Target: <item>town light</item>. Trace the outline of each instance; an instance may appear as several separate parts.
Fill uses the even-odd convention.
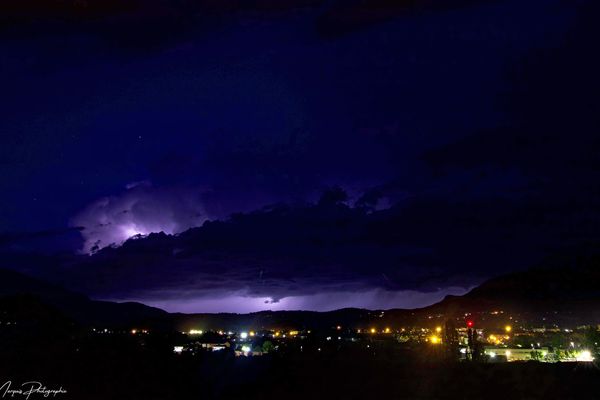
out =
[[[590,362],[594,360],[590,351],[586,350],[584,350],[580,352],[576,359],[581,362]]]
[[[506,325],[505,327],[505,331],[508,333],[512,331],[512,327],[510,325]]]
[[[242,340],[243,339],[247,339],[248,335],[248,333],[246,332],[241,332],[240,336]]]
[[[488,341],[496,344],[500,344],[501,342],[501,340],[499,338],[492,334],[493,335],[489,335],[488,340]]]
[[[373,334],[376,333],[376,329],[375,328],[371,328],[370,332]]]
[[[467,320],[467,326],[470,328],[472,328],[474,324],[473,321],[469,320],[468,322]]]
[[[441,340],[438,336],[434,335],[430,337],[430,340],[432,344],[438,344],[442,341]]]
[[[439,333],[443,330],[442,329],[439,325],[437,328],[436,326],[436,332]]]

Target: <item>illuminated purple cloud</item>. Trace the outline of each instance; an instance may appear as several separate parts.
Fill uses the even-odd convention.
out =
[[[72,226],[83,227],[82,234],[85,240],[83,252],[90,253],[107,246],[121,244],[127,239],[137,235],[145,235],[155,232],[163,232],[169,234],[175,234],[201,224],[207,219],[201,200],[202,191],[198,189],[182,188],[167,188],[155,187],[146,181],[128,184],[125,191],[118,195],[102,198],[89,205],[70,221]]]
[[[419,239],[424,219],[417,211],[407,212],[403,207],[370,212],[360,207],[354,208],[336,201],[320,201],[314,205],[295,206],[277,205],[246,214],[236,214],[225,220],[214,220],[175,235],[151,234],[142,239],[128,240],[120,246],[103,248],[91,257],[82,257],[77,269],[71,267],[60,283],[102,300],[136,300],[172,311],[196,312],[277,310],[288,309],[323,310],[347,307],[388,308],[412,308],[431,304],[449,294],[460,294],[481,280],[483,274],[476,263],[460,263],[446,269],[439,268],[441,261],[462,248],[448,239],[444,231],[458,228],[455,217],[431,216],[439,229],[431,230],[442,245],[433,250]],[[86,229],[88,247],[99,240],[101,244],[116,243],[132,233],[147,233],[153,230],[174,233],[188,226],[182,210],[193,213],[201,209],[201,194],[190,200],[190,190],[180,191],[178,196],[166,196],[162,190],[145,184],[131,187],[121,196],[105,199],[89,207],[80,219],[90,226],[105,224],[96,230]],[[469,243],[484,251],[487,247],[473,238]],[[174,206],[186,201],[193,206]],[[169,223],[183,221],[174,226]],[[50,276],[58,275],[45,271]]]

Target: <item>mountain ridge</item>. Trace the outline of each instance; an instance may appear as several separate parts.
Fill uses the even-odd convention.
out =
[[[338,325],[346,327],[361,327],[385,325],[395,326],[438,323],[450,318],[459,319],[465,315],[484,315],[499,310],[507,315],[520,315],[522,319],[533,321],[545,321],[551,313],[556,323],[587,324],[600,323],[600,289],[596,288],[596,283],[600,281],[600,271],[594,267],[595,261],[590,265],[577,268],[537,268],[491,278],[462,296],[448,295],[442,301],[423,308],[405,309],[372,310],[359,308],[346,308],[323,312],[299,310],[276,311],[266,310],[250,313],[171,313],[136,302],[120,303],[92,300],[85,296],[11,270],[0,269],[0,298],[13,298],[17,296],[30,295],[55,308],[73,320],[85,325],[130,327],[136,325],[184,331],[195,329],[243,329],[250,326],[259,329],[289,328],[300,329],[323,329]]]

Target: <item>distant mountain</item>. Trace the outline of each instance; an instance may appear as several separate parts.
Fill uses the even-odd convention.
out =
[[[560,262],[556,265],[548,265],[520,272],[512,273],[489,279],[463,296],[448,296],[442,301],[419,311],[430,315],[463,316],[470,313],[477,314],[488,313],[494,311],[503,311],[507,314],[520,315],[522,319],[540,325],[579,325],[600,323],[600,262],[600,257],[595,255],[586,259],[581,265],[565,266],[570,264]]]
[[[521,324],[574,326],[600,323],[600,269],[596,267],[598,259],[594,258],[583,265],[572,267],[552,266],[499,276],[489,280],[462,296],[449,296],[439,303],[420,309],[367,310],[351,308],[325,312],[301,311],[265,311],[247,314],[224,313],[208,314],[173,314],[138,303],[116,303],[91,300],[87,297],[9,270],[0,269],[0,309],[7,304],[25,315],[40,316],[47,314],[54,315],[58,312],[67,319],[86,325],[131,327],[136,326],[156,327],[186,331],[193,329],[211,330],[280,329],[332,329],[339,325],[344,328],[371,328],[440,325],[448,319],[459,321],[471,315],[481,327],[504,324],[511,316],[519,320]],[[503,311],[496,317],[491,317],[495,311]]]
[[[571,309],[575,306],[580,307],[598,307],[600,303],[600,269],[592,267],[582,268],[538,268],[520,272],[503,275],[489,280],[462,296],[449,296],[441,302],[431,307],[457,306],[477,310],[488,309],[492,307],[503,307],[518,310],[527,310],[532,311],[552,309],[557,310]]]
[[[396,309],[382,310],[345,309],[328,312],[286,311],[269,311],[247,314],[172,314],[174,326],[181,330],[217,328],[226,329],[274,329],[301,328],[313,329],[330,328],[340,325],[346,328],[390,327],[441,325],[449,318],[459,322],[467,318],[475,319],[479,327],[502,326],[512,317],[522,324],[575,326],[589,324],[600,324],[600,269],[596,268],[594,263],[581,267],[547,267],[509,274],[490,279],[463,296],[447,296],[443,301],[427,307],[411,310]]]
[[[326,312],[304,311],[264,311],[246,314],[224,313],[211,314],[207,313],[199,314],[172,314],[171,316],[174,327],[179,330],[186,331],[193,329],[219,329],[239,331],[252,329],[257,330],[264,329],[268,330],[311,329],[315,330],[330,329],[337,326],[352,327],[367,325],[381,316],[383,312],[352,308],[348,308]],[[403,310],[395,310],[395,312],[407,312]]]
[[[17,303],[29,304],[32,308],[39,308],[48,307],[68,319],[85,325],[108,326],[130,326],[134,324],[156,324],[160,322],[161,318],[167,315],[165,311],[138,303],[116,303],[91,300],[83,295],[66,290],[60,287],[10,270],[0,269],[0,299],[4,302],[0,302],[0,307],[4,304],[8,304],[12,307]]]

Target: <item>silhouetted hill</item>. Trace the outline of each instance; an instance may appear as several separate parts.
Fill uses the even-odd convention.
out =
[[[47,307],[54,310],[53,314],[59,315],[82,324],[102,326],[128,326],[132,324],[151,323],[168,314],[161,310],[138,303],[116,303],[91,300],[83,295],[66,290],[58,286],[41,281],[10,270],[0,269],[0,298],[4,300],[9,299],[14,303],[23,302],[21,309],[25,310],[29,304],[32,311],[40,307]]]
[[[237,331],[247,329],[333,329],[339,325],[344,328],[394,327],[438,324],[449,318],[461,319],[466,314],[479,315],[480,326],[500,322],[484,316],[496,310],[502,310],[508,315],[518,315],[521,322],[530,324],[552,323],[576,325],[600,323],[600,275],[595,258],[583,266],[569,267],[551,266],[500,276],[487,281],[463,296],[448,296],[443,301],[425,308],[410,310],[397,309],[385,310],[343,309],[327,312],[301,311],[267,311],[245,314],[226,313],[172,314],[138,303],[116,303],[91,300],[84,296],[9,270],[0,270],[0,306],[6,303],[15,306],[27,315],[41,317],[45,312],[34,312],[49,309],[49,315],[61,314],[60,321],[75,321],[86,325],[131,327],[138,326],[157,327],[182,331],[193,329],[220,329]],[[26,313],[29,304],[32,313]]]
[[[428,314],[440,314],[458,316],[470,313],[484,313],[496,310],[527,316],[527,319],[552,322],[558,324],[596,324],[600,322],[600,257],[594,249],[592,254],[562,254],[544,262],[541,266],[524,271],[507,274],[489,279],[463,296],[447,296],[443,301],[423,309]]]
[[[524,324],[542,325],[563,324],[573,325],[596,324],[600,323],[600,271],[591,265],[581,267],[547,267],[509,274],[490,279],[463,296],[447,296],[443,301],[421,309],[407,310],[400,309],[382,310],[345,309],[328,312],[286,311],[273,312],[269,311],[247,314],[173,314],[174,325],[180,330],[218,328],[235,330],[252,328],[276,329],[299,328],[330,329],[338,325],[354,328],[374,326],[380,328],[386,326],[437,325],[449,318],[462,319],[468,314],[475,316],[481,326],[498,324],[511,315],[517,317]],[[495,311],[504,311],[502,315],[496,318],[488,316]]]
[[[355,308],[348,308],[326,312],[302,311],[264,311],[246,314],[224,313],[211,314],[207,313],[197,314],[172,314],[174,326],[180,330],[186,331],[190,329],[221,329],[230,330],[265,329],[279,329],[283,330],[294,329],[331,329],[339,325],[345,328],[350,327],[364,326],[381,317],[382,312]],[[403,314],[409,312],[404,310],[393,310],[392,312]]]
[[[563,309],[575,306],[600,306],[600,270],[593,268],[537,268],[529,270],[500,276],[486,281],[463,296],[448,296],[442,302],[430,307],[457,306],[477,311],[493,307],[500,307],[533,311],[550,309]]]
[[[55,307],[43,302],[37,297],[30,295],[12,295],[0,297],[0,321],[4,324],[12,324],[19,325],[20,328],[26,328],[38,329],[42,328],[46,331],[56,328],[60,328],[73,325],[73,321],[67,317]]]

